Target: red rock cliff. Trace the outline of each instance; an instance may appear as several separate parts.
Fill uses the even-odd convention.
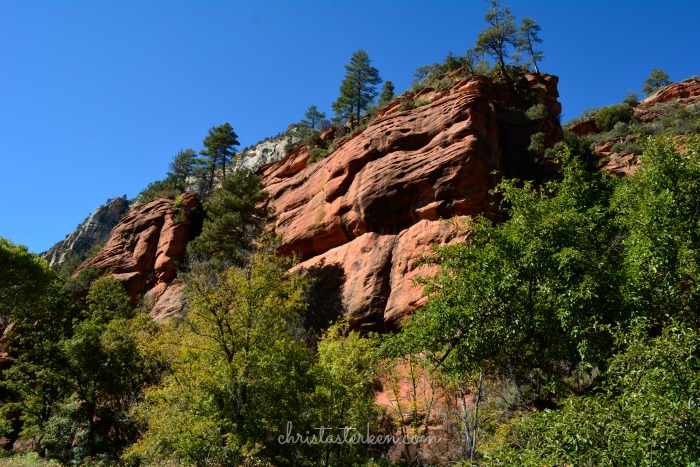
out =
[[[537,180],[545,170],[527,150],[532,133],[544,132],[548,145],[562,139],[557,117],[561,111],[554,76],[532,74],[522,82],[518,91],[506,84],[497,84],[485,77],[466,78],[447,90],[426,90],[414,97],[414,102],[430,102],[409,110],[401,98],[386,107],[366,129],[346,142],[327,158],[307,167],[308,152],[302,147],[280,162],[263,168],[263,185],[270,195],[269,207],[276,217],[275,226],[284,239],[280,252],[299,255],[303,261],[300,267],[315,269],[319,274],[322,289],[335,296],[343,314],[357,327],[380,330],[391,329],[425,300],[420,289],[412,284],[413,277],[430,271],[416,269],[415,261],[433,245],[461,241],[466,237],[454,223],[474,214],[494,215],[489,192],[503,175]],[[544,104],[548,116],[534,121],[528,120],[522,111],[537,103]],[[323,286],[331,278],[335,286]]]
[[[176,204],[175,198],[162,196],[136,207],[125,215],[112,231],[106,244],[95,256],[84,263],[74,272],[74,277],[88,267],[95,266],[104,272],[111,272],[118,279],[123,281],[130,296],[134,298],[146,292],[146,298],[151,301],[152,316],[159,318],[177,313],[181,309],[180,291],[182,287],[178,282],[172,282],[176,275],[178,264],[184,257],[190,234],[189,222],[192,210],[199,202],[196,194],[188,193],[180,196]]]

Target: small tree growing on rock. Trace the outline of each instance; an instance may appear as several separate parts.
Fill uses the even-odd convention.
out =
[[[338,117],[348,119],[353,128],[360,124],[360,120],[363,112],[370,106],[377,94],[377,87],[382,80],[377,69],[371,66],[371,61],[366,51],[360,49],[352,55],[351,59],[349,64],[345,66],[346,70],[346,75],[340,87],[340,95],[336,101],[332,104],[333,109]]]
[[[660,68],[656,68],[651,71],[650,75],[645,81],[642,90],[647,97],[653,94],[662,88],[671,84],[670,76],[666,73]]]
[[[526,16],[522,21],[519,31],[517,50],[521,52],[525,52],[530,58],[528,64],[532,63],[536,73],[540,73],[539,69],[536,61],[544,59],[544,53],[536,48],[542,43],[542,39],[538,35],[541,29],[541,27],[532,19]]]

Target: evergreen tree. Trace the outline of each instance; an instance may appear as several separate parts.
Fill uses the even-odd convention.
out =
[[[489,10],[485,16],[485,20],[490,26],[479,34],[476,43],[476,51],[490,55],[496,58],[501,71],[505,72],[506,68],[505,58],[508,52],[508,46],[514,47],[518,47],[518,37],[515,19],[508,6],[503,6],[500,0],[491,0],[491,5]]]
[[[349,120],[352,127],[359,126],[362,112],[368,108],[377,94],[377,87],[381,81],[378,70],[371,66],[371,61],[365,50],[361,49],[352,55],[351,59],[349,64],[345,66],[346,70],[346,75],[340,87],[340,96],[332,106],[336,114],[340,118],[345,118]]]
[[[395,89],[393,83],[390,81],[385,81],[382,90],[380,94],[378,103],[380,108],[381,107],[389,103],[394,99],[395,95]]]
[[[660,89],[671,84],[670,76],[666,73],[661,68],[653,69],[650,75],[645,81],[644,85],[642,89],[646,96],[650,96]]]
[[[193,149],[188,148],[188,149],[179,151],[174,157],[170,165],[170,170],[167,174],[168,179],[172,181],[173,186],[177,189],[183,191],[187,189],[187,177],[193,175],[197,157],[197,155]]]
[[[208,190],[212,190],[216,169],[220,166],[222,173],[222,177],[226,177],[226,164],[230,162],[235,152],[235,148],[239,143],[237,136],[233,129],[229,123],[224,124],[210,129],[203,143],[204,147],[199,153],[204,157],[204,162],[208,170],[207,179]]]
[[[305,118],[300,122],[304,127],[310,130],[319,130],[324,119],[325,119],[326,115],[324,112],[319,111],[316,105],[311,105],[305,113]]]
[[[190,243],[189,250],[195,254],[210,257],[218,257],[239,264],[244,263],[252,247],[253,240],[260,232],[265,222],[266,212],[259,204],[265,199],[266,193],[260,188],[261,177],[246,168],[239,168],[222,179],[221,187],[214,192],[210,199],[205,202],[204,206],[207,216],[201,235]]]
[[[538,35],[541,29],[541,27],[532,19],[526,16],[522,21],[519,31],[517,50],[524,52],[530,56],[530,61],[527,63],[532,63],[536,73],[540,73],[537,63],[538,60],[544,60],[544,54],[541,50],[537,50],[537,46],[542,43],[542,39]]]

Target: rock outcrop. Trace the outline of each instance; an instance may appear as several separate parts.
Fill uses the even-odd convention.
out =
[[[290,131],[281,135],[261,142],[248,149],[244,150],[237,154],[234,160],[237,167],[244,167],[254,171],[258,170],[265,165],[280,161],[287,155],[286,147],[288,143],[297,143],[300,138],[294,136]]]
[[[110,199],[105,205],[101,206],[63,240],[58,242],[50,249],[40,255],[49,262],[52,267],[59,268],[71,259],[84,260],[92,248],[101,242],[106,241],[111,231],[122,217],[129,209],[129,202],[123,197]]]
[[[191,192],[175,198],[163,196],[138,206],[125,215],[112,231],[104,247],[93,257],[84,263],[74,272],[74,277],[89,267],[97,267],[102,272],[109,272],[124,283],[130,297],[134,299],[141,294],[145,293],[152,309],[152,316],[160,318],[178,313],[182,306],[178,292],[182,286],[174,281],[179,263],[184,257],[188,241],[197,230],[201,228],[201,221],[193,212],[199,203],[197,196]]]
[[[700,79],[695,78],[691,78],[686,80],[672,84],[661,89],[645,99],[640,103],[642,107],[659,103],[663,103],[673,101],[677,101],[679,104],[684,105],[696,103],[700,97]]]
[[[308,153],[302,146],[279,163],[262,168],[264,187],[270,195],[269,208],[276,217],[275,226],[283,238],[282,253],[299,255],[303,262],[299,267],[314,269],[332,268],[343,276],[340,294],[342,310],[356,327],[380,330],[392,329],[424,300],[421,290],[413,286],[412,279],[420,274],[415,261],[428,252],[431,245],[463,240],[466,232],[446,219],[459,220],[475,214],[496,215],[489,192],[503,175],[540,180],[547,168],[537,164],[528,149],[532,133],[545,133],[545,145],[561,140],[561,129],[556,118],[562,109],[557,99],[557,77],[530,74],[517,91],[506,83],[498,84],[483,76],[465,79],[446,90],[427,89],[410,99],[402,98],[385,107],[368,127],[345,142],[326,159],[307,167]],[[547,111],[547,117],[532,121],[525,117],[524,110],[535,104],[542,104]]]
[[[669,124],[668,115],[677,110],[687,110],[693,106],[697,107],[700,103],[700,79],[693,78],[674,83],[661,89],[632,107],[633,120],[643,125],[649,124],[651,134],[677,130],[679,117],[677,115],[671,119],[671,127],[663,127]],[[602,140],[599,136],[595,145],[595,151],[600,158],[598,163],[599,167],[615,175],[622,176],[636,172],[639,165],[637,157],[641,151],[641,145],[633,145],[634,150],[626,149],[621,150],[616,148],[628,146],[637,140],[637,135],[630,130],[626,135],[615,132],[606,139]],[[596,124],[596,114],[587,117],[569,126],[568,130],[579,136],[593,136],[604,132]]]

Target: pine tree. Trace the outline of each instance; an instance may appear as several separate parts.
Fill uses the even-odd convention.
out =
[[[535,48],[542,43],[542,39],[538,35],[541,29],[541,27],[532,19],[528,17],[524,17],[519,30],[519,34],[517,50],[524,52],[530,56],[530,61],[533,65],[536,73],[540,73],[539,69],[536,61],[544,59],[544,52]]]
[[[319,111],[316,105],[311,105],[305,113],[305,118],[300,122],[304,127],[310,130],[316,130],[320,129],[323,120],[325,119],[326,115],[324,112]]]
[[[226,164],[230,162],[235,152],[234,148],[239,144],[236,133],[228,122],[224,124],[210,129],[203,143],[204,147],[199,153],[204,156],[204,162],[207,168],[208,172],[207,182],[209,191],[213,187],[215,172],[220,165],[222,172],[222,177],[226,177]]]
[[[173,160],[170,164],[170,170],[166,175],[176,189],[183,191],[187,189],[187,178],[194,174],[194,168],[196,163],[197,155],[193,149],[189,148],[185,150],[181,150],[174,156]]]
[[[642,89],[646,96],[650,96],[663,87],[667,86],[671,84],[670,76],[666,73],[661,68],[653,69],[649,77],[645,81],[644,85]]]
[[[349,64],[345,66],[346,70],[346,75],[340,87],[340,96],[333,104],[333,109],[339,118],[345,118],[349,120],[352,127],[359,125],[362,112],[368,108],[377,94],[377,87],[381,81],[378,70],[371,66],[371,61],[365,50],[361,49],[352,55],[351,59]]]
[[[507,52],[508,46],[518,47],[518,39],[517,28],[514,15],[511,12],[509,7],[502,5],[500,0],[491,0],[491,6],[485,17],[486,21],[490,26],[479,34],[476,43],[476,51],[490,55],[496,58],[501,71],[505,72],[506,68],[505,59]]]
[[[386,81],[384,84],[378,100],[379,107],[383,107],[385,105],[389,103],[394,99],[395,95],[395,89],[393,83],[390,81]]]
[[[204,206],[207,216],[201,235],[190,243],[189,250],[197,255],[222,258],[234,264],[243,264],[252,248],[254,239],[260,232],[265,222],[266,212],[260,205],[266,195],[260,184],[262,178],[246,168],[239,168],[222,179],[221,187],[214,192],[210,199],[205,202]]]

